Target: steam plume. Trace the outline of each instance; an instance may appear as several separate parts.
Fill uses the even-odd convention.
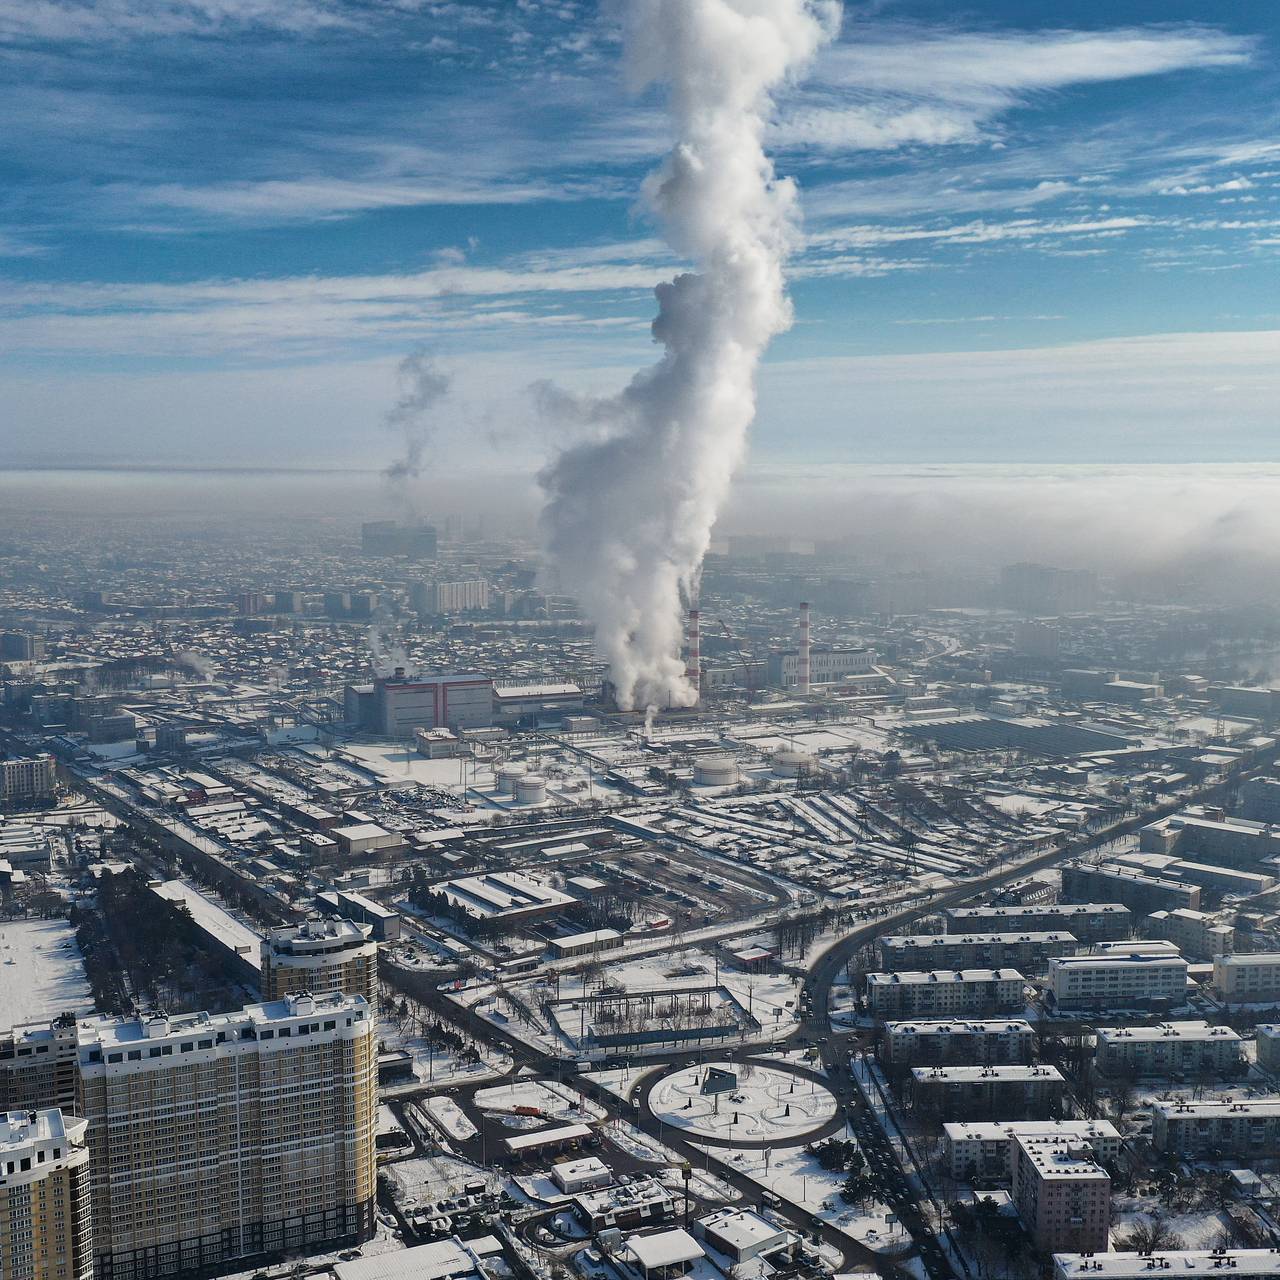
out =
[[[405,357],[397,371],[401,394],[395,405],[385,416],[386,426],[403,431],[404,447],[403,455],[385,469],[384,476],[393,484],[402,484],[420,474],[423,455],[431,435],[431,412],[450,389],[451,377],[438,369],[426,350],[418,350]]]
[[[775,91],[810,58],[839,22],[835,0],[627,0],[627,67],[634,86],[665,85],[677,145],[644,185],[644,196],[676,252],[692,260],[697,268],[657,287],[658,313],[651,330],[665,353],[614,398],[577,402],[574,412],[596,435],[564,451],[539,477],[548,499],[542,519],[547,550],[560,584],[577,596],[595,623],[597,650],[608,661],[618,705],[692,705],[698,695],[686,680],[680,656],[682,600],[693,598],[713,523],[744,453],[746,434],[755,412],[755,369],[768,342],[791,323],[781,267],[794,241],[795,187],[775,174],[761,142]],[[541,401],[565,411],[564,399],[542,389]]]

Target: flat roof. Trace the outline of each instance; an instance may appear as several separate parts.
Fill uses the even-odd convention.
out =
[[[682,1229],[677,1228],[650,1235],[629,1237],[625,1242],[628,1249],[646,1271],[656,1268],[673,1266],[681,1263],[694,1261],[705,1256],[704,1250],[690,1234]]]
[[[571,1125],[519,1134],[503,1140],[509,1150],[535,1149],[541,1146],[576,1140],[590,1136],[593,1132],[592,1128],[584,1123]]]
[[[1154,1026],[1096,1027],[1096,1034],[1100,1039],[1111,1042],[1117,1042],[1129,1040],[1150,1042],[1172,1040],[1198,1041],[1212,1038],[1238,1042],[1241,1038],[1233,1028],[1226,1026],[1212,1026],[1202,1021],[1165,1022]]]
[[[180,880],[175,879],[152,886],[154,894],[178,906],[186,908],[197,927],[256,969],[261,969],[260,951],[262,936],[233,916],[222,907]]]
[[[987,1035],[1004,1034],[1010,1032],[1033,1034],[1034,1029],[1029,1022],[1019,1019],[996,1019],[967,1021],[958,1019],[933,1020],[889,1021],[885,1025],[889,1035],[902,1034],[939,1035],[953,1034],[960,1035],[970,1034]]]
[[[868,984],[885,985],[893,983],[904,984],[1013,981],[1024,982],[1023,976],[1017,969],[969,969],[922,971],[899,971],[891,973],[874,972],[867,975]]]
[[[921,1066],[912,1069],[912,1074],[917,1083],[969,1083],[982,1082],[994,1084],[1024,1081],[1066,1082],[1057,1067],[1036,1065],[1009,1064],[990,1066],[968,1065],[942,1066]]]
[[[881,944],[903,947],[933,947],[949,945],[977,944],[1056,943],[1077,943],[1075,936],[1065,931],[1048,931],[1020,932],[1003,932],[971,934],[952,933],[925,935],[885,935],[880,940]]]
[[[455,1237],[405,1249],[390,1251],[335,1264],[332,1269],[339,1280],[445,1280],[479,1273],[477,1260],[464,1244]]]
[[[1157,1100],[1152,1105],[1153,1110],[1173,1119],[1186,1118],[1198,1119],[1238,1116],[1243,1119],[1280,1117],[1280,1095],[1241,1100],[1201,1101],[1189,1102]]]
[[[1000,1122],[986,1121],[962,1121],[945,1123],[943,1129],[948,1141],[1006,1141],[1020,1135],[1049,1137],[1056,1135],[1113,1139],[1120,1142],[1121,1135],[1112,1122],[1104,1120],[1025,1120]]]
[[[1273,1249],[1231,1249],[1227,1250],[1187,1250],[1148,1252],[1110,1252],[1087,1254],[1053,1254],[1056,1271],[1069,1280],[1086,1276],[1100,1280],[1124,1277],[1148,1277],[1154,1271],[1167,1270],[1176,1275],[1190,1275],[1229,1271],[1235,1274],[1280,1274],[1280,1252]]]

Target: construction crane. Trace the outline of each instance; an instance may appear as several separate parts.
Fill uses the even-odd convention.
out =
[[[742,642],[734,634],[725,620],[721,617],[717,617],[716,621],[730,644],[734,646],[739,661],[742,667],[747,691],[748,701],[752,701],[758,691],[756,680],[757,673],[754,659],[748,657]]]

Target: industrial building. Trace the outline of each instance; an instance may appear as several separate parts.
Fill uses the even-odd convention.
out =
[[[1109,1248],[1111,1209],[1111,1181],[1088,1142],[1059,1137],[1035,1137],[1023,1134],[1014,1137],[1012,1193],[1020,1218],[1036,1249],[1045,1254],[1061,1250],[1104,1251]]]
[[[955,1179],[975,1182],[1012,1180],[1014,1173],[1013,1141],[1020,1135],[1030,1138],[1052,1138],[1087,1143],[1098,1161],[1105,1165],[1114,1164],[1120,1157],[1123,1139],[1112,1122],[1101,1120],[1060,1120],[983,1121],[965,1121],[946,1123],[944,1127],[947,1166]]]
[[[1104,1075],[1226,1078],[1238,1072],[1244,1063],[1244,1045],[1238,1033],[1228,1026],[1211,1026],[1203,1021],[1180,1021],[1148,1026],[1097,1028],[1096,1069]]]
[[[92,1280],[94,1254],[87,1121],[50,1109],[0,1112],[0,1275],[6,1280]]]
[[[1029,932],[1048,931],[1070,933],[1081,944],[1128,938],[1132,930],[1132,914],[1128,908],[1115,902],[1079,902],[948,908],[945,917],[945,926],[948,933]]]
[[[408,676],[401,667],[391,676],[374,680],[372,694],[373,731],[397,740],[411,740],[416,729],[446,727],[455,731],[492,726],[494,709],[493,682],[489,677],[473,674],[427,675]]]
[[[1273,1004],[1280,1002],[1280,952],[1258,952],[1217,956],[1213,963],[1213,983],[1226,1003]]]
[[[938,935],[886,935],[879,940],[880,965],[885,971],[983,967],[1013,967],[1024,973],[1041,973],[1052,956],[1074,955],[1080,946],[1074,936],[1064,932],[968,934],[952,932]]]
[[[1218,1156],[1267,1158],[1275,1152],[1280,1141],[1280,1096],[1244,1100],[1202,1101],[1156,1101],[1152,1107],[1152,1145],[1156,1151],[1188,1158],[1198,1158],[1213,1152]]]
[[[344,919],[314,918],[296,926],[285,926],[271,930],[261,942],[262,996],[267,1001],[281,1000],[288,995],[301,992],[321,993],[334,992],[363,997],[371,1008],[376,1008],[378,993],[378,943],[372,938],[373,926]]]
[[[868,974],[867,994],[870,1011],[878,1019],[925,1017],[956,1017],[992,1015],[1020,1010],[1025,1005],[1025,982],[1022,974],[1015,970],[970,969],[966,970],[920,971]]]
[[[912,1105],[919,1109],[933,1112],[946,1121],[970,1116],[1009,1120],[1051,1117],[1058,1113],[1067,1082],[1056,1067],[1045,1065],[1003,1065],[999,1066],[925,1066],[912,1068],[909,1094]]]
[[[809,683],[814,684],[830,684],[874,673],[875,652],[868,648],[836,648],[824,645],[810,645],[809,650]],[[799,648],[781,650],[770,654],[767,659],[766,672],[769,683],[773,688],[796,689],[801,684],[802,652]]]
[[[1179,955],[1136,952],[1067,957],[1050,961],[1047,989],[1048,1000],[1053,1009],[1079,1011],[1130,1008],[1148,1009],[1181,1005],[1186,1000],[1188,964]]]
[[[1199,909],[1201,894],[1199,886],[1150,875],[1113,864],[1089,865],[1076,864],[1064,868],[1062,872],[1062,895],[1064,900],[1084,902],[1103,899],[1122,903],[1136,914],[1147,914],[1154,911],[1180,908]]]
[[[107,1280],[142,1280],[217,1269],[264,1254],[366,1239],[373,1233],[377,1088],[375,1020],[365,999],[336,994],[321,996],[299,995],[226,1014],[150,1015],[140,1019],[87,1019],[77,1025],[80,1090],[91,1155],[96,1273]]]
[[[880,1053],[885,1064],[900,1067],[934,1065],[991,1065],[1024,1064],[1030,1061],[1035,1038],[1034,1029],[1027,1021],[998,1019],[981,1021],[948,1020],[891,1022],[885,1024],[880,1044]]]
[[[432,886],[431,895],[454,913],[484,924],[511,924],[558,914],[576,902],[573,897],[518,871],[488,873],[451,880]]]

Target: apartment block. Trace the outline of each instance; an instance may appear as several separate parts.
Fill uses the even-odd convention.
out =
[[[89,1123],[97,1280],[143,1280],[218,1269],[268,1253],[363,1240],[372,1234],[375,1185],[376,1038],[371,1010],[364,998],[337,994],[291,996],[231,1013],[82,1020],[78,1026],[81,1111]]]
[[[1280,1024],[1260,1024],[1255,1027],[1256,1047],[1256,1060],[1259,1067],[1266,1071],[1274,1073],[1280,1072]]]
[[[363,997],[372,1008],[376,1008],[378,991],[378,943],[372,939],[373,926],[344,919],[314,918],[299,925],[272,929],[263,940],[261,948],[263,998],[268,1001],[279,1000],[290,994],[305,992],[316,994],[334,992]]]
[[[1130,936],[1133,926],[1132,915],[1128,908],[1116,902],[1091,902],[1020,904],[951,908],[945,914],[945,928],[948,933],[1031,932],[1049,931],[1072,934],[1080,943],[1123,939]]]
[[[1277,882],[1274,875],[1182,859],[1169,855],[1150,852],[1136,852],[1117,855],[1109,859],[1109,864],[1125,867],[1163,878],[1181,881],[1208,889],[1238,896],[1247,896],[1265,891]]]
[[[912,1068],[909,1098],[915,1107],[938,1114],[945,1120],[975,1116],[1013,1120],[1049,1117],[1058,1113],[1067,1082],[1055,1066],[1010,1065],[985,1067],[952,1066]]]
[[[1210,1026],[1203,1021],[1181,1021],[1149,1026],[1097,1028],[1096,1068],[1104,1075],[1208,1077],[1222,1079],[1237,1073],[1244,1062],[1244,1046],[1240,1036],[1229,1026]]]
[[[1214,959],[1214,984],[1224,1000],[1230,1003],[1258,1003],[1267,1004],[1280,1002],[1280,953],[1258,952],[1220,956]]]
[[[1127,1008],[1145,1009],[1184,1003],[1187,991],[1187,962],[1177,955],[1135,953],[1068,957],[1050,962],[1047,996],[1052,1007],[1061,1010],[1097,1010]]]
[[[953,1020],[887,1022],[880,1045],[881,1056],[887,1065],[906,1067],[920,1065],[1000,1065],[1029,1063],[1035,1038],[1034,1030],[1028,1022],[1020,1020],[997,1019],[971,1021]]]
[[[0,758],[0,804],[32,804],[51,799],[55,793],[56,779],[55,762],[52,755]]]
[[[90,1280],[93,1274],[93,1240],[89,1169],[89,1150],[86,1141],[87,1121],[68,1117],[57,1109],[0,1112],[0,1276],[7,1280]]]
[[[1122,1146],[1122,1136],[1111,1122],[1099,1120],[1024,1120],[1020,1121],[963,1121],[944,1124],[947,1164],[954,1179],[979,1182],[1012,1180],[1014,1172],[1014,1141],[1019,1136],[1058,1139],[1087,1144],[1100,1164],[1112,1164],[1119,1158]]]
[[[1235,867],[1246,867],[1280,853],[1280,830],[1266,823],[1225,816],[1222,811],[1193,807],[1179,814],[1167,816],[1143,827],[1140,832],[1140,847],[1143,851],[1178,855],[1203,863],[1209,861]]]
[[[1199,910],[1201,894],[1199,886],[1151,875],[1113,864],[1067,866],[1062,873],[1062,897],[1068,901],[1089,901],[1103,898],[1121,903],[1137,914],[1182,907]]]
[[[1172,911],[1153,912],[1147,919],[1146,930],[1151,936],[1172,942],[1185,954],[1195,959],[1210,960],[1220,955],[1230,955],[1234,950],[1234,928],[1229,925],[1216,923],[1214,917],[1203,912],[1180,908]]]
[[[78,1085],[78,1043],[75,1017],[65,1014],[52,1024],[18,1027],[0,1035],[0,1111],[60,1108],[69,1114],[77,1111]]]
[[[1275,1151],[1280,1140],[1280,1096],[1257,1099],[1191,1102],[1157,1101],[1152,1108],[1152,1144],[1157,1151],[1185,1157],[1199,1158],[1211,1152],[1233,1157],[1267,1157]]]
[[[1087,1143],[1060,1138],[1038,1138],[1020,1134],[1013,1140],[1013,1163],[1012,1196],[1022,1222],[1038,1251],[1051,1253],[1062,1250],[1105,1252],[1109,1248],[1111,1179]]]
[[[880,965],[885,971],[988,967],[993,968],[1012,967],[1025,974],[1043,972],[1050,957],[1075,954],[1079,948],[1078,940],[1069,932],[1042,932],[971,934],[954,932],[936,935],[887,935],[879,940]]]
[[[971,969],[921,972],[872,973],[868,975],[868,1004],[873,1015],[879,1019],[923,1017],[954,1017],[992,1015],[1020,1010],[1025,1004],[1023,975],[1015,970]]]

